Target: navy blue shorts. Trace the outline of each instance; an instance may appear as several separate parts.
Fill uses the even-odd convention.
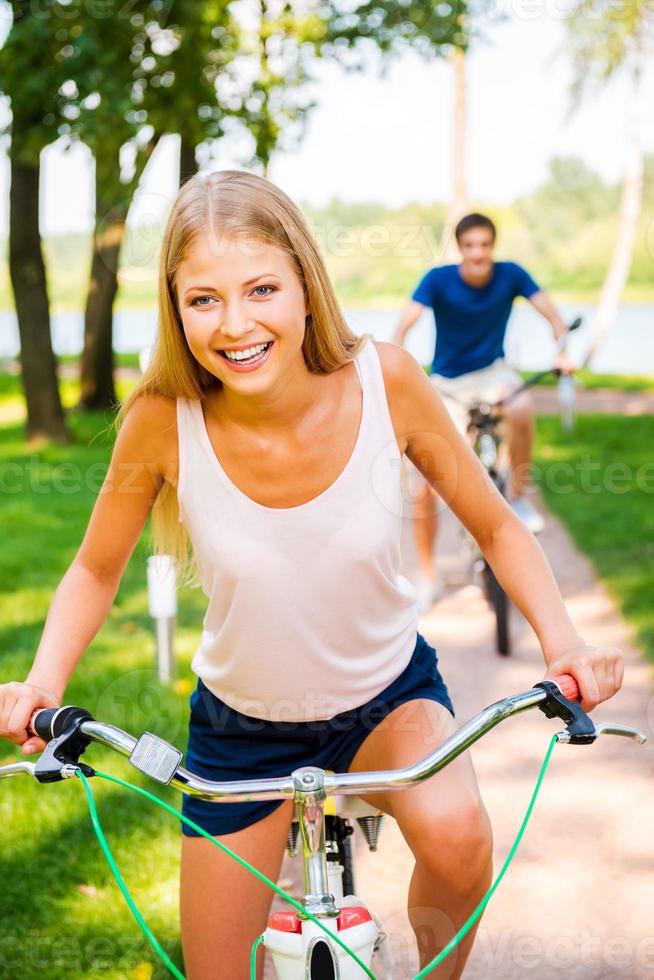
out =
[[[338,714],[331,719],[307,722],[272,722],[251,717],[233,710],[213,694],[200,679],[190,699],[191,712],[186,767],[194,774],[213,781],[286,776],[299,767],[309,765],[336,772],[346,772],[367,735],[396,707],[411,700],[428,699],[443,705],[454,715],[454,710],[445,684],[438,669],[436,652],[419,633],[412,657],[402,674],[375,698],[361,706]],[[215,803],[183,795],[183,813],[212,835],[220,836],[240,830],[262,819],[275,810],[283,801],[271,801],[236,803]],[[183,834],[190,836],[200,836],[191,828],[182,823]]]

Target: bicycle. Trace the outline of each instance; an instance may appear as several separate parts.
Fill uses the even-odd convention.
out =
[[[494,402],[479,401],[472,403],[459,401],[452,394],[447,395],[467,409],[468,416],[466,430],[473,449],[499,492],[505,497],[508,474],[508,463],[504,446],[502,409],[521,394],[552,374],[560,378],[567,377],[558,369],[553,367],[532,375],[510,393]],[[505,656],[510,654],[511,641],[509,626],[510,601],[496,577],[492,568],[478,548],[475,540],[465,531],[464,538],[471,550],[473,569],[480,574],[484,594],[495,615],[496,637],[496,649],[499,654]],[[563,423],[569,428],[571,424],[572,402],[567,391],[561,403]],[[559,351],[566,336],[581,326],[582,318],[577,318],[570,324],[558,345]]]
[[[270,952],[279,980],[376,980],[371,968],[374,952],[383,953],[385,938],[380,924],[354,892],[354,870],[350,841],[353,819],[361,821],[370,848],[375,851],[383,815],[359,798],[362,794],[401,789],[433,776],[498,724],[516,714],[537,707],[548,717],[561,719],[566,727],[552,737],[527,814],[509,856],[486,897],[444,950],[414,980],[427,976],[451,951],[481,915],[511,861],[526,826],[555,743],[591,744],[602,734],[622,735],[642,744],[647,738],[635,728],[607,723],[595,724],[578,703],[579,691],[575,679],[566,674],[540,682],[529,690],[489,705],[416,764],[399,770],[334,774],[308,765],[285,777],[225,782],[203,780],[181,766],[183,754],[166,740],[145,731],[138,739],[114,726],[96,721],[87,710],[73,706],[37,710],[30,721],[29,731],[42,737],[48,744],[36,763],[23,761],[0,767],[0,778],[29,773],[43,784],[78,776],[84,783],[94,824],[98,824],[88,780],[95,775],[116,782],[150,798],[175,815],[182,814],[144,790],[81,763],[79,758],[93,741],[125,755],[137,770],[159,783],[211,801],[294,799],[297,811],[289,836],[289,850],[295,849],[298,837],[301,843],[305,895],[299,904],[191,821],[191,825],[284,896],[295,910],[271,913],[266,930],[253,947],[251,959],[252,977],[256,975],[256,953],[262,943]],[[130,907],[149,940],[174,975],[184,979],[157,943],[131,902]],[[96,826],[96,831],[110,864],[114,860]],[[115,868],[116,878],[129,904],[132,900]],[[334,801],[331,816],[326,814],[330,797]]]

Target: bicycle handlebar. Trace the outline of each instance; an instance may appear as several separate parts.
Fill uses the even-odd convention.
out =
[[[551,367],[547,369],[536,373],[529,377],[516,389],[497,401],[493,403],[491,407],[496,408],[503,407],[526,390],[538,384],[546,377],[550,374],[561,375],[561,370],[555,367]],[[577,317],[566,329],[559,339],[557,345],[557,351],[561,351],[568,335],[579,328],[582,323],[582,317]]]
[[[28,725],[28,733],[39,736],[46,742],[58,737],[64,732],[67,722],[73,714],[85,710],[70,706],[56,708],[38,709],[33,713]],[[580,701],[580,692],[575,678],[571,675],[557,675],[552,680],[559,688],[564,697],[573,702]],[[88,716],[88,720],[93,721],[92,716],[87,712],[83,712]]]
[[[141,772],[166,785],[170,784],[188,795],[216,802],[239,802],[290,799],[318,791],[327,795],[355,795],[401,789],[433,776],[504,719],[537,706],[549,717],[562,719],[567,727],[556,736],[559,741],[576,744],[590,744],[602,733],[627,736],[641,743],[647,738],[637,730],[618,725],[601,724],[597,727],[580,706],[565,695],[579,698],[578,684],[571,675],[561,675],[537,684],[528,691],[502,699],[483,710],[417,763],[399,770],[346,773],[329,773],[312,766],[301,767],[286,777],[218,782],[206,780],[193,774],[180,765],[182,754],[176,747],[147,731],[137,739],[114,726],[95,721],[85,709],[70,706],[37,710],[30,719],[29,730],[49,742],[36,764],[23,762],[0,768],[0,778],[21,773],[31,773],[41,782],[50,782],[73,776],[80,769],[87,775],[94,775],[94,770],[79,761],[79,756],[93,740],[129,757],[131,764]]]

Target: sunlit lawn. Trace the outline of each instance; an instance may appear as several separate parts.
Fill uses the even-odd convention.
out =
[[[635,626],[638,639],[650,658],[654,659],[654,416],[581,415],[573,433],[564,432],[557,417],[543,417],[538,420],[538,445],[535,462],[541,471],[540,482],[547,504],[565,523],[578,547],[589,556],[596,570],[620,605],[627,619]]]
[[[44,976],[51,980],[100,976],[117,980],[170,976],[156,960],[115,886],[91,828],[82,786],[77,779],[41,786],[26,775],[0,782],[0,977],[6,980]],[[53,591],[79,546],[110,448],[104,418],[69,415],[76,442],[69,447],[28,448],[23,442],[20,424],[0,425],[0,466],[6,478],[0,498],[0,523],[3,531],[0,564],[0,680],[23,679],[30,667]],[[147,612],[145,579],[146,535],[128,566],[111,614],[80,663],[64,701],[85,706],[97,717],[138,734],[146,729],[159,734],[185,749],[191,675],[189,664],[199,634],[204,608],[199,590],[180,593],[177,645],[180,684],[174,689],[163,689],[155,679],[153,630]],[[180,834],[177,821],[144,801],[98,779],[93,783],[104,825],[124,876],[151,927],[181,969],[177,903]],[[141,777],[123,758],[94,746],[86,752],[89,763],[138,783]],[[4,763],[21,757],[8,741],[0,741],[0,760]],[[178,793],[161,788],[155,791],[177,806]]]

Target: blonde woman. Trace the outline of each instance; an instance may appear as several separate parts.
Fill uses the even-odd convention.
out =
[[[400,573],[401,459],[406,454],[474,535],[502,584],[539,635],[548,674],[572,673],[589,709],[616,692],[623,676],[619,651],[589,647],[574,629],[540,546],[493,487],[416,361],[401,349],[353,335],[343,318],[317,248],[298,209],[278,188],[261,178],[233,170],[193,178],[183,187],[170,215],[162,247],[157,343],[149,369],[125,407],[109,473],[79,550],[56,592],[35,661],[25,682],[0,686],[0,733],[33,753],[44,745],[24,730],[33,709],[59,703],[80,658],[110,610],[119,581],[151,510],[159,547],[192,554],[209,602],[192,668],[199,678],[192,697],[187,766],[209,779],[278,776],[306,763],[340,771],[396,768],[417,761],[454,729],[453,710],[434,651],[418,633],[415,595]],[[423,966],[443,947],[481,899],[491,879],[491,832],[469,757],[463,756],[432,780],[400,793],[377,794],[370,801],[395,817],[416,861],[407,902]],[[184,829],[181,868],[181,929],[188,980],[246,980],[250,945],[266,924],[270,893],[205,840]],[[291,815],[291,803],[215,804],[186,797],[185,812],[275,879],[280,868]],[[434,977],[460,977],[472,942],[471,934]]]

